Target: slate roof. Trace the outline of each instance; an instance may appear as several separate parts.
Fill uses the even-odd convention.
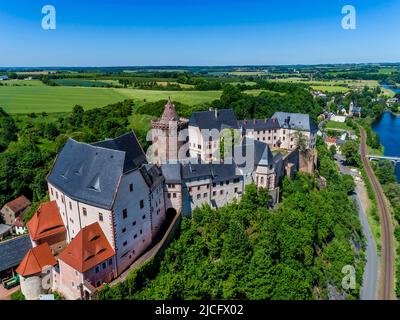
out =
[[[173,164],[165,163],[167,164],[162,164],[161,169],[163,174],[165,178],[166,183],[180,183],[182,182],[181,173],[181,164],[177,163]]]
[[[19,265],[22,260],[26,254],[32,247],[31,241],[30,240],[29,235],[23,235],[9,240],[0,242],[0,272],[10,269]]]
[[[313,132],[319,131],[317,126],[308,114],[291,113],[281,112],[275,112],[271,119],[277,119],[281,128],[284,128],[304,131]]]
[[[112,140],[106,140],[92,144],[81,143],[70,138],[59,154],[51,171],[47,179],[49,183],[53,185],[73,199],[89,204],[106,209],[111,209],[115,193],[118,187],[119,181],[121,176],[126,173],[137,168],[143,164],[147,163],[145,155],[134,133],[131,132]]]
[[[155,165],[145,164],[140,170],[147,184],[151,189],[160,184],[164,179],[161,169],[157,166]]]
[[[181,170],[182,179],[186,180],[196,178],[212,178],[213,181],[218,181],[227,180],[239,177],[236,173],[237,166],[234,164],[189,164],[191,163],[182,165]]]
[[[0,236],[8,232],[9,232],[12,227],[12,226],[4,224],[0,224]]]
[[[254,159],[254,165],[260,165],[267,166],[273,164],[273,156],[268,144],[260,141],[248,138],[244,138],[241,145],[235,147],[234,153],[236,156],[234,158],[238,165],[241,166],[246,165],[237,162],[242,158],[246,158],[248,161]],[[247,152],[251,152],[253,153],[247,156]]]
[[[201,130],[202,129],[206,129],[210,130],[212,129],[216,129],[220,131],[226,128],[231,128],[238,129],[238,123],[234,111],[231,109],[223,109],[219,110],[214,110],[199,112],[193,112],[189,120],[189,125],[192,126],[197,127]]]
[[[280,127],[279,122],[275,119],[255,119],[253,120],[242,120],[238,121],[239,128],[242,128],[242,130],[252,130],[257,131],[268,130],[279,129]]]

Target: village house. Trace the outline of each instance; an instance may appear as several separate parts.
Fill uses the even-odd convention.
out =
[[[14,222],[16,218],[20,216],[23,217],[24,213],[28,210],[31,204],[31,203],[25,196],[21,195],[21,196],[5,204],[0,211],[5,224],[9,225],[13,225]]]

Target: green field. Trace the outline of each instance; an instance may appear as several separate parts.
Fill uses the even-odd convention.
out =
[[[154,101],[171,98],[176,101],[191,105],[208,102],[210,102],[220,97],[222,91],[166,91],[148,90],[126,89],[104,88],[63,87],[52,87],[41,85],[31,82],[36,86],[0,86],[0,107],[3,107],[5,111],[11,114],[41,112],[45,111],[49,113],[60,112],[67,112],[71,111],[74,105],[78,104],[87,109],[96,107],[100,107],[126,99],[132,99],[140,103]]]
[[[185,104],[192,105],[209,102],[220,98],[222,91],[177,91],[155,90],[128,89],[112,89],[128,98],[132,99],[139,102],[152,102],[164,99],[168,99],[170,96],[173,101],[178,101]]]
[[[72,110],[73,106],[77,104],[81,105],[85,108],[89,108],[100,107],[126,99],[124,95],[111,89],[90,88],[68,87],[53,87],[45,86],[23,87],[25,86],[18,87],[0,86],[0,106],[4,108],[6,112],[13,114],[20,113],[24,113],[41,112],[45,111],[49,113],[58,112],[67,112]]]
[[[344,123],[337,122],[331,121],[327,121],[325,128],[325,129],[342,130],[351,131],[352,129]]]

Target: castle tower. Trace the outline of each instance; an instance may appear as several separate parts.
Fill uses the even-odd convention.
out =
[[[188,128],[189,121],[179,117],[175,109],[175,107],[170,98],[165,106],[163,114],[161,118],[155,121],[152,121],[152,162],[159,165],[168,162],[179,160],[181,160],[186,157],[186,153],[185,148],[188,149],[185,145],[188,141],[188,133],[182,132]]]

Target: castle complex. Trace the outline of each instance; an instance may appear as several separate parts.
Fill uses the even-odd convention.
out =
[[[35,299],[47,289],[59,292],[68,299],[88,299],[102,284],[110,282],[130,267],[149,247],[165,222],[168,209],[189,217],[194,209],[206,204],[213,208],[217,208],[242,197],[247,185],[253,183],[259,188],[266,188],[271,196],[269,206],[275,206],[279,201],[279,182],[283,176],[293,177],[297,171],[313,172],[316,162],[316,153],[315,149],[317,128],[308,115],[277,112],[269,119],[237,121],[233,110],[212,110],[193,113],[189,120],[179,117],[171,100],[167,102],[161,119],[152,122],[152,138],[151,159],[147,159],[133,131],[115,139],[88,144],[69,139],[58,156],[47,178],[50,202],[41,204],[27,226],[33,247],[24,258],[17,270],[21,280],[21,289],[27,299]]]

